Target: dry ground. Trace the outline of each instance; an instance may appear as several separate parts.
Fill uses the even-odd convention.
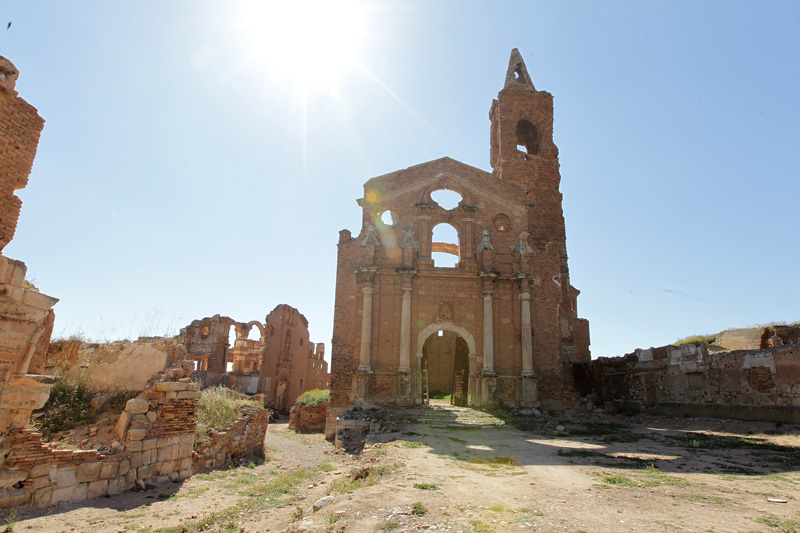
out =
[[[230,531],[358,532],[385,531],[626,531],[800,532],[800,428],[771,424],[695,419],[609,417],[599,414],[539,419],[520,429],[507,424],[493,429],[456,429],[417,424],[406,426],[402,432],[381,436],[386,442],[370,444],[358,459],[337,452],[319,435],[299,435],[287,429],[285,422],[271,425],[267,437],[268,461],[261,465],[251,465],[195,476],[186,482],[50,509],[44,512],[20,511],[7,519],[15,532]],[[349,475],[357,466],[372,469],[368,478],[352,482]],[[334,501],[314,513],[312,503],[330,493]]]

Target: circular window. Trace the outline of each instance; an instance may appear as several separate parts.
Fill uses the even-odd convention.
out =
[[[506,215],[501,213],[494,217],[494,226],[496,230],[502,232],[508,232],[511,228],[510,218]]]
[[[390,210],[385,210],[380,214],[379,218],[382,225],[389,226],[396,226],[396,217],[394,213]]]

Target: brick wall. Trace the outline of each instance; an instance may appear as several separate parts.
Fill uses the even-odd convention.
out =
[[[2,437],[2,447],[7,451],[2,466],[7,474],[0,493],[0,507],[27,505],[45,507],[63,501],[79,501],[107,494],[116,494],[147,481],[162,482],[189,477],[192,473],[192,449],[194,441],[196,405],[199,397],[199,385],[188,378],[192,365],[185,361],[152,377],[148,387],[136,398],[129,400],[116,426],[121,445],[115,455],[101,455],[95,450],[54,450],[42,442],[40,434],[30,429],[15,429]]]
[[[581,365],[589,368],[595,392],[600,401],[624,401],[647,407],[669,404],[777,407],[800,408],[800,344],[782,345],[763,349],[710,353],[703,342],[638,350],[622,357],[597,359]],[[770,411],[763,411],[767,420]]]
[[[193,467],[195,473],[229,465],[233,462],[246,460],[252,457],[263,459],[265,455],[264,448],[264,443],[269,422],[269,411],[265,409],[246,413],[231,424],[223,431],[209,436],[209,441],[193,456]]]
[[[14,192],[25,187],[32,167],[44,121],[38,114],[35,108],[19,97],[14,89],[17,76],[17,71],[13,64],[5,58],[0,57],[0,252],[12,239],[15,232],[22,202]]]
[[[302,405],[298,403],[293,406],[290,412],[289,427],[301,432],[321,432],[325,430],[327,410],[329,402],[323,402],[314,407]]]

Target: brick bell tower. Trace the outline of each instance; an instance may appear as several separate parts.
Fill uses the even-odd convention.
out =
[[[553,141],[553,96],[549,92],[536,90],[519,51],[515,48],[511,53],[504,86],[492,104],[490,112],[491,128],[491,147],[490,158],[493,174],[498,179],[512,181],[529,186],[524,202],[528,208],[531,243],[544,246],[551,242],[565,244],[565,227],[561,203],[558,149]]]
[[[589,358],[588,322],[577,317],[577,289],[571,286],[567,258],[565,224],[562,207],[558,150],[553,141],[553,96],[545,91],[537,91],[518,49],[512,49],[504,85],[491,107],[491,164],[495,179],[519,183],[525,187],[525,198],[519,198],[527,213],[528,241],[534,251],[529,274],[533,279],[533,312],[534,344],[540,350],[535,356],[537,371],[540,376],[540,392],[546,397],[555,398],[559,396],[559,389],[569,390],[572,379],[572,364]]]

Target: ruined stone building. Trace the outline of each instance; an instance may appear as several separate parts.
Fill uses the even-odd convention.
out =
[[[670,416],[715,417],[800,423],[800,343],[778,343],[747,349],[720,351],[718,346],[710,346],[701,341],[677,346],[673,345],[637,350],[624,356],[609,358],[603,357],[576,365],[575,373],[578,390],[584,394],[594,393],[598,401],[611,410],[641,411]]]
[[[263,324],[259,321],[237,322],[231,318],[218,315],[194,321],[181,331],[179,339],[185,346],[190,358],[195,361],[196,374],[207,385],[224,383],[245,393],[260,393],[265,395],[266,401],[278,409],[286,410],[292,406],[300,395],[307,390],[328,388],[328,374],[327,363],[324,359],[324,345],[310,342],[307,319],[296,309],[285,304],[280,304],[266,318]],[[258,339],[247,338],[254,327],[258,332]]]
[[[363,211],[362,226],[356,237],[347,230],[340,231],[332,355],[331,386],[333,411],[361,402],[407,405],[421,402],[425,389],[454,394],[456,403],[482,405],[498,402],[506,406],[543,406],[549,409],[559,409],[576,401],[571,371],[573,362],[590,360],[588,321],[577,317],[577,291],[570,283],[561,199],[558,151],[553,141],[553,95],[536,89],[516,48],[511,55],[504,86],[490,109],[491,173],[445,157],[370,179],[364,186],[364,196],[357,201]],[[456,206],[441,205],[435,199],[440,190],[455,191],[461,198]],[[439,229],[447,227],[458,236],[447,242],[437,237]],[[442,266],[441,257],[452,257],[453,266]]]
[[[5,449],[10,433],[27,427],[32,410],[40,408],[47,399],[52,381],[44,376],[29,373],[29,368],[35,368],[45,356],[53,328],[54,314],[52,308],[58,300],[40,293],[25,282],[26,266],[23,262],[0,255],[0,448]],[[15,232],[22,202],[14,192],[27,186],[44,121],[38,114],[36,109],[19,96],[15,89],[18,72],[10,61],[0,56],[0,251],[11,241]],[[5,490],[5,486],[0,483],[0,490]]]

